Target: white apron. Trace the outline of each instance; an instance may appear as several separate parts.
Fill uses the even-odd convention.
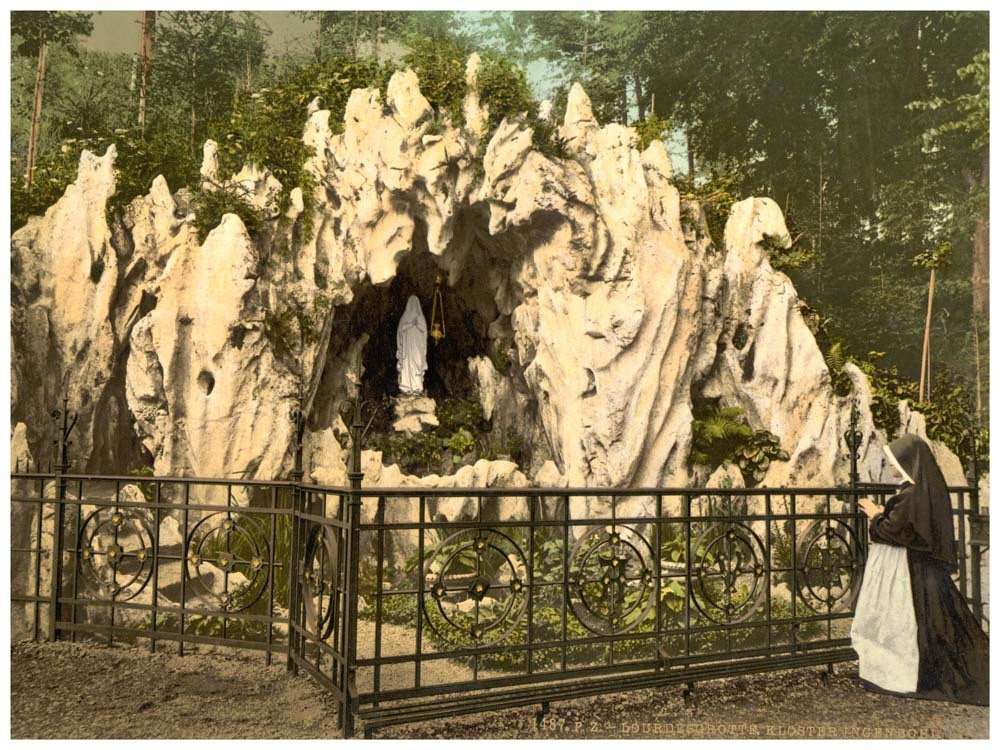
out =
[[[907,557],[906,547],[875,543],[871,543],[851,629],[852,645],[859,657],[859,677],[887,690],[906,693],[915,692],[917,687],[919,656],[916,623]]]

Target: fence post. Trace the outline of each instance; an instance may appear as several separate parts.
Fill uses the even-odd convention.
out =
[[[351,451],[348,475],[350,486],[348,498],[348,532],[346,561],[347,565],[345,585],[346,622],[345,655],[345,673],[343,677],[342,724],[344,738],[351,738],[354,733],[354,712],[357,693],[356,682],[357,627],[359,584],[359,559],[361,499],[360,491],[362,487],[363,473],[361,462],[361,442],[366,431],[362,416],[361,354],[359,350],[357,365],[357,395],[354,402],[353,415],[350,431],[351,437]]]
[[[299,514],[303,512],[303,494],[301,484],[304,475],[303,466],[303,445],[304,419],[301,411],[301,407],[298,403],[292,410],[291,417],[294,424],[294,466],[290,474],[291,481],[295,483],[292,492],[292,502],[290,556],[288,563],[289,573],[288,591],[289,603],[288,607],[289,617],[286,669],[297,674],[297,666],[294,655],[298,653],[299,638],[295,630],[300,623],[299,585],[304,561],[300,559],[301,533],[301,520]]]
[[[972,533],[970,524],[969,542],[970,546],[971,580],[973,613],[981,625],[983,621],[983,605],[981,575],[981,547],[978,533]],[[975,428],[969,428],[969,437],[971,452],[971,471],[969,495],[970,499],[969,514],[970,521],[981,527],[984,519],[980,515],[978,449],[975,432]],[[966,523],[964,517],[960,523]]]
[[[48,635],[49,641],[55,641],[58,636],[57,624],[60,612],[59,601],[62,573],[63,541],[63,530],[65,514],[66,485],[65,476],[70,467],[68,451],[72,443],[69,439],[78,419],[78,414],[74,413],[71,420],[68,410],[68,395],[63,397],[63,408],[54,410],[51,415],[57,422],[61,419],[58,442],[58,462],[55,467],[56,498],[54,512],[51,575],[51,588]],[[41,512],[38,519],[41,526],[43,518]]]
[[[862,434],[858,427],[859,415],[857,402],[853,401],[851,408],[849,427],[844,434],[844,439],[849,451],[850,466],[849,485],[850,490],[849,497],[853,514],[852,522],[858,547],[856,556],[859,566],[862,562],[867,545],[867,532],[866,525],[862,523],[857,503],[859,498],[858,486],[860,482],[858,467],[859,454],[862,438]]]

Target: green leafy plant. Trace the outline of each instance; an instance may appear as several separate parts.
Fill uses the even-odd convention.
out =
[[[898,403],[902,400],[909,400],[915,403],[917,395],[917,384],[901,376],[896,366],[887,367],[882,365],[881,361],[885,353],[877,351],[869,351],[865,358],[850,358],[868,378],[872,394],[871,411],[874,424],[885,433],[887,438],[891,440],[897,437],[901,425]]]
[[[692,423],[692,444],[689,463],[707,465],[713,470],[726,463],[733,463],[739,468],[747,486],[753,486],[761,481],[771,462],[776,460],[787,461],[789,456],[780,446],[780,440],[767,430],[753,431],[747,423],[741,409],[737,407],[722,407],[704,402],[695,405]]]
[[[487,51],[482,56],[481,63],[477,76],[477,88],[481,103],[489,106],[489,114],[487,124],[487,132],[491,134],[504,118],[512,119],[522,115],[529,116],[537,116],[537,105],[532,97],[524,70],[516,65],[508,59]]]
[[[476,441],[472,434],[464,428],[460,428],[445,440],[445,446],[454,454],[458,456],[463,456],[472,450],[476,446]]]
[[[656,113],[650,113],[645,119],[634,122],[631,125],[636,131],[638,138],[638,147],[640,151],[644,151],[654,140],[661,140],[667,136],[670,128],[670,123],[667,119],[659,117]]]
[[[444,431],[450,433],[463,429],[473,433],[478,432],[480,423],[483,418],[482,406],[477,399],[461,398],[450,398],[442,400],[436,411],[440,424],[440,428]]]
[[[689,201],[698,201],[705,212],[710,238],[721,247],[724,236],[725,226],[731,207],[738,199],[736,192],[739,177],[734,174],[720,174],[714,171],[708,180],[701,182],[693,182],[687,177],[675,179],[675,183],[683,198]],[[697,217],[693,216],[688,223],[693,223]],[[690,210],[694,210],[693,205]]]
[[[690,456],[691,463],[707,465],[714,469],[735,457],[737,449],[748,441],[752,435],[752,431],[743,419],[743,411],[738,407],[719,407],[708,404],[695,405],[692,424],[692,444]]]
[[[505,375],[509,374],[512,366],[512,361],[508,353],[508,349],[503,343],[498,341],[490,352],[490,358],[495,370],[500,374]]]
[[[414,70],[420,81],[420,90],[439,117],[448,116],[457,128],[465,124],[462,106],[466,92],[465,71],[467,51],[453,40],[424,38],[414,40],[410,50],[403,58],[404,64]]]
[[[808,249],[795,242],[786,234],[781,235],[765,233],[757,244],[766,254],[772,267],[775,271],[784,272],[804,266],[812,262],[816,258],[814,249]]]
[[[837,340],[829,348],[824,356],[827,367],[831,377],[831,384],[836,395],[843,397],[850,394],[853,386],[849,376],[844,370],[844,366],[849,360],[843,343]]]
[[[194,222],[199,241],[203,243],[211,231],[218,226],[225,214],[234,214],[241,219],[251,239],[258,239],[264,226],[263,212],[253,205],[247,192],[238,185],[223,185],[214,190],[201,189],[195,192],[193,201],[196,211]]]

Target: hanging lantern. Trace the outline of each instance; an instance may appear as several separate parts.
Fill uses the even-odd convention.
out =
[[[430,334],[436,344],[445,337],[445,327],[443,311],[443,299],[441,289],[442,277],[438,274],[435,280],[435,289],[433,299],[431,321],[431,330]]]

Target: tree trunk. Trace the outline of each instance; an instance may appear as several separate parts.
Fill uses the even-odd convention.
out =
[[[153,46],[153,39],[155,28],[156,11],[143,11],[140,23],[140,69],[138,115],[138,124],[140,132],[140,137],[144,137],[144,131],[146,115],[146,107],[148,92],[149,72],[152,58]]]
[[[691,137],[690,128],[686,132],[686,147],[688,162],[688,178],[693,188],[695,168],[695,160]]]
[[[352,42],[352,58],[357,60],[358,56],[358,39],[360,15],[360,11],[354,11],[354,24]]]
[[[976,410],[977,428],[982,429],[982,394],[981,361],[978,320],[974,316],[973,321],[974,347],[976,380]]]
[[[871,216],[877,221],[877,213],[875,209],[877,205],[878,189],[876,185],[875,170],[878,161],[875,156],[872,121],[871,93],[870,88],[866,87],[864,101],[864,110],[866,141],[866,151],[867,157],[864,161],[864,169],[869,191],[869,203]]]
[[[322,60],[322,46],[323,34],[325,27],[326,12],[320,11],[317,14],[318,22],[316,44],[316,59],[318,63]]]
[[[976,316],[982,318],[988,317],[989,311],[989,218],[987,213],[976,218],[973,246],[972,290],[973,298],[973,311]],[[984,146],[981,152],[981,175],[978,185],[971,186],[972,190],[977,189],[988,190],[989,182],[989,153],[988,146]]]
[[[818,188],[818,225],[817,248],[817,253],[822,253],[822,248],[823,212],[824,204],[823,166],[822,156],[819,161]]]
[[[376,16],[376,25],[374,37],[374,57],[376,65],[379,64],[382,28],[382,11],[379,11]]]
[[[973,314],[972,318],[975,349],[976,381],[976,410],[977,424],[980,428],[983,422],[982,405],[982,385],[980,343],[979,338],[981,321],[989,319],[989,214],[977,216],[973,241],[972,293],[973,303]],[[981,173],[979,184],[970,186],[970,190],[980,189],[985,191],[989,190],[989,148],[985,145],[981,151]]]
[[[34,90],[34,96],[32,116],[26,161],[25,188],[30,188],[32,184],[40,134],[43,93],[46,66],[47,48],[47,42],[43,31],[41,38]]]
[[[191,80],[192,84],[191,93],[192,98],[190,105],[190,123],[189,146],[192,156],[196,158],[198,153],[195,150],[196,110],[196,92],[195,82],[196,78],[195,74],[196,68],[196,53],[192,54],[191,69]]]
[[[929,285],[928,300],[922,349],[920,378],[918,392],[918,401],[925,401],[925,386],[929,380],[929,350],[930,332],[935,281],[935,269],[931,267]],[[929,395],[929,386],[926,391]]]
[[[643,93],[641,79],[637,72],[633,77],[638,114],[638,120],[643,121],[645,118],[645,109],[643,99]]]

